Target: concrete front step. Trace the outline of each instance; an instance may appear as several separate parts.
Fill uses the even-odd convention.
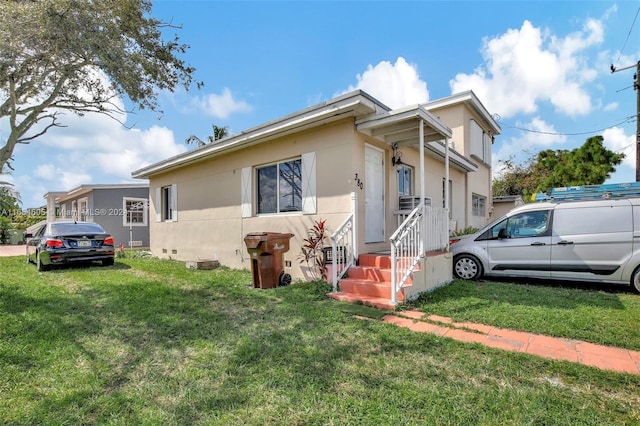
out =
[[[370,266],[389,269],[391,268],[391,259],[390,255],[382,254],[370,253],[368,254],[363,254],[359,255],[358,260],[359,266]]]
[[[359,303],[384,309],[395,309],[395,305],[391,301],[391,255],[371,253],[372,254],[361,254],[358,259],[358,266],[351,267],[348,272],[347,277],[340,280],[339,285],[340,291],[337,293],[329,293],[330,297],[339,300],[347,301],[353,303]],[[405,300],[404,291],[404,287],[397,295],[397,302],[401,302]],[[411,280],[410,278],[404,286],[407,287],[411,285]]]
[[[396,306],[391,303],[390,299],[386,298],[381,298],[366,296],[351,294],[349,293],[340,292],[336,293],[328,293],[327,296],[339,301],[343,301],[351,303],[361,303],[362,305],[374,307],[379,309],[390,310],[395,310]]]
[[[359,266],[352,266],[348,271],[348,277],[351,278],[364,280],[368,280],[380,282],[391,282],[391,269],[384,269],[379,267],[358,265]]]
[[[364,296],[386,298],[391,299],[391,281],[383,282],[361,279],[356,279],[350,277],[340,280],[339,286],[341,292]],[[404,292],[402,289],[398,295],[398,300],[404,300]]]

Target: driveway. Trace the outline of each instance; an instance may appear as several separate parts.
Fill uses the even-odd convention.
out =
[[[26,255],[26,250],[25,245],[0,245],[0,257],[7,256],[19,256]]]

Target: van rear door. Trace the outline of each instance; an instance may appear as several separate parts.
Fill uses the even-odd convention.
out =
[[[554,211],[551,253],[551,277],[558,279],[575,279],[599,281],[604,280],[617,281],[621,279],[622,267],[632,255],[633,235],[632,209],[628,200],[608,200],[602,201],[583,202],[559,204]]]

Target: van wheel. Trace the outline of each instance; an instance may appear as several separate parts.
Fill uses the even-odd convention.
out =
[[[633,273],[630,284],[632,288],[636,293],[640,293],[640,267],[637,267]]]
[[[482,274],[482,266],[479,260],[474,256],[466,254],[462,254],[455,257],[454,260],[453,271],[456,278],[467,280],[475,280],[479,279]]]

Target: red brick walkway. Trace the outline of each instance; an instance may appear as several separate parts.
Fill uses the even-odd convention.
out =
[[[640,352],[589,343],[581,341],[566,339],[515,331],[474,323],[457,323],[448,318],[434,315],[430,315],[417,311],[402,311],[387,315],[383,318],[384,322],[391,323],[414,331],[434,334],[465,342],[473,342],[500,349],[531,354],[546,358],[570,361],[607,370],[640,375]]]

